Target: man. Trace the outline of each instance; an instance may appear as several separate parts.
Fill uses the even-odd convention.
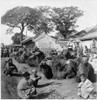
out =
[[[87,55],[89,51],[88,47],[86,46],[85,45],[84,55]]]
[[[96,40],[94,38],[92,41],[91,48],[96,48]]]
[[[76,40],[75,45],[75,50],[77,54],[77,56],[79,56],[83,55],[83,49],[81,43],[81,41],[80,40]]]
[[[73,51],[75,47],[74,42],[73,44],[73,39],[69,39],[71,40],[67,43],[68,49],[68,50]]]
[[[94,80],[94,70],[92,65],[88,62],[89,60],[89,56],[83,56],[82,58],[82,62],[80,63],[78,69],[77,74],[78,78],[81,74],[85,74],[85,75],[89,80],[93,82]]]
[[[73,78],[76,74],[76,67],[74,62],[71,61],[73,60],[67,60],[65,64],[64,77],[66,79]]]
[[[91,52],[92,58],[94,58],[94,54],[96,54],[97,52],[97,44],[95,39],[93,39],[91,46]]]
[[[33,99],[33,95],[36,95],[37,93],[35,88],[33,84],[33,80],[31,79],[30,78],[30,74],[27,72],[26,71],[23,75],[24,77],[25,78],[21,79],[17,87],[18,96],[23,99],[28,99],[32,97]]]
[[[6,67],[4,71],[4,73],[7,75],[11,75],[9,76],[13,75],[14,70],[15,72],[19,72],[18,71],[17,67],[13,64],[13,60],[10,58],[7,62]]]
[[[52,69],[46,62],[48,60],[44,59],[40,64],[40,70],[41,68],[43,72],[45,77],[48,79],[49,79],[53,78],[53,74]]]

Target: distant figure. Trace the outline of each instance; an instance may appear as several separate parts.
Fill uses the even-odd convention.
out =
[[[4,57],[7,57],[7,48],[4,48]]]
[[[36,89],[33,84],[33,80],[31,79],[30,78],[30,74],[27,72],[26,72],[23,74],[24,78],[20,80],[20,83],[19,81],[17,88],[18,96],[22,99],[29,99],[31,97],[34,97],[32,96],[37,94]],[[34,98],[32,98],[32,99],[33,99]]]
[[[92,41],[91,48],[96,48],[96,40],[94,38]]]
[[[12,49],[10,47],[9,50],[9,57],[12,52]]]
[[[2,47],[1,50],[1,57],[4,57],[4,51]]]
[[[81,74],[80,77],[81,81],[78,85],[78,94],[76,94],[82,98],[87,99],[89,98],[92,99],[95,98],[93,96],[94,88],[92,82],[88,79],[86,78],[85,74]]]
[[[75,47],[74,42],[73,44],[73,39],[69,39],[71,40],[67,43],[68,49],[68,50],[73,51]]]
[[[94,54],[96,54],[97,52],[97,42],[94,38],[91,45],[91,50],[92,58],[94,58]]]
[[[4,70],[4,72],[7,76],[8,75],[12,76],[14,73],[15,72],[13,71],[18,72],[18,69],[17,68],[13,63],[12,59],[9,59],[7,62],[6,66]]]
[[[75,51],[77,55],[77,57],[80,56],[84,55],[83,54],[83,49],[81,44],[80,41],[76,41],[75,44]]]
[[[85,48],[84,54],[87,55],[89,51],[88,47],[86,45]]]

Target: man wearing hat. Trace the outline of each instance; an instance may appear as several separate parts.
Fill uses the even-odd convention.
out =
[[[68,43],[67,42],[68,50],[70,50],[70,51],[74,50],[75,46],[73,42],[73,39],[70,39]]]
[[[7,62],[7,64],[4,70],[4,72],[7,76],[8,75],[12,76],[14,73],[13,74],[14,71],[18,73],[18,71],[17,67],[13,64],[13,61],[10,57]]]
[[[28,99],[34,95],[36,95],[36,90],[33,84],[33,80],[31,79],[30,78],[30,73],[26,72],[22,74],[24,75],[23,76],[24,78],[20,80],[19,84],[18,82],[17,90],[19,97],[23,99]]]

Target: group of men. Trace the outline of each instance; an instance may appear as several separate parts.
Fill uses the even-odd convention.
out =
[[[23,77],[25,78],[22,78],[18,84],[17,88],[18,96],[22,99],[28,99],[32,98],[32,99],[36,97],[34,96],[38,94],[37,93],[36,87],[38,86],[38,82],[41,78],[42,77],[37,75],[37,70],[32,70],[33,76],[31,73],[27,72],[23,73]]]
[[[85,56],[88,52],[89,53],[89,48],[90,50],[91,53],[97,53],[96,51],[97,47],[97,42],[94,38],[92,41],[90,45],[90,49],[89,47],[88,49],[88,46],[83,47],[80,40],[74,41],[73,39],[69,39],[71,40],[67,43],[68,49],[69,50],[76,51],[77,53],[82,52]]]
[[[1,48],[1,57],[9,57],[10,53],[12,53],[12,49],[10,49],[6,47],[5,48]]]
[[[30,69],[30,73],[28,70],[22,73],[22,77],[23,77],[19,82],[17,86],[17,92],[18,96],[22,99],[35,99],[33,98],[37,97],[37,92],[36,87],[38,86],[38,82],[42,77],[38,75],[37,70],[35,69],[31,70]],[[89,94],[90,95],[90,92],[93,91],[93,86],[92,89],[90,88],[92,87],[88,87],[85,85],[87,84],[82,82],[81,84],[83,84],[80,86],[78,84],[78,90],[80,88],[80,90],[78,94],[78,95],[83,97],[84,98],[88,98]],[[9,59],[8,62],[8,66],[9,68],[8,69],[10,74],[12,75],[13,73],[14,68],[18,73],[18,71],[17,67],[13,64],[13,60],[11,59]],[[84,75],[82,76],[78,76],[80,77],[84,77],[85,78],[84,81],[88,78],[86,73],[88,70],[87,71],[88,68],[87,66],[87,69],[83,71],[86,71],[86,72],[81,71],[80,75]],[[44,62],[39,66],[42,67],[46,68],[46,66],[47,66],[45,62]],[[87,60],[85,56],[85,60],[82,61],[85,61],[86,64],[88,62],[88,58]],[[88,81],[90,85],[91,86],[92,84],[90,80],[88,79]],[[82,86],[84,83],[86,88],[85,90]],[[91,91],[89,91],[89,93],[87,91],[88,89],[91,89]],[[87,93],[87,95],[86,95],[82,93]],[[80,65],[81,70],[82,68],[82,66]],[[84,90],[81,90],[82,87]],[[52,74],[48,74],[49,76]]]
[[[23,73],[22,74],[23,77],[18,84],[17,89],[18,94],[20,98],[25,99],[33,98],[35,98],[33,97],[37,95],[37,91],[36,88],[38,84],[38,81],[42,78],[37,74],[37,70],[33,70],[32,73],[30,73],[27,71]],[[78,56],[82,51],[83,53],[83,49],[78,40],[75,44],[72,38],[67,44],[69,52],[70,51],[76,51],[77,53]],[[7,74],[13,75],[11,74],[13,74],[13,70],[17,70],[16,71],[18,74],[18,69],[17,68],[13,63],[12,59],[9,59],[8,62],[8,68],[7,66],[8,70]],[[46,68],[46,64],[45,66],[46,63],[42,62],[44,63],[41,64],[43,68]],[[94,44],[95,44],[93,39],[93,44],[92,48],[96,48]],[[47,73],[46,76],[47,77],[48,77]],[[87,51],[87,46],[86,49]],[[24,53],[26,53],[25,51]],[[50,68],[49,70],[51,70]],[[52,78],[52,75],[51,76]],[[85,76],[86,78],[86,75]]]
[[[37,96],[37,92],[36,87],[38,86],[38,82],[41,78],[42,77],[37,74],[37,70],[35,69],[31,70],[30,72],[27,70],[22,73],[21,72],[21,77],[23,77],[19,82],[17,86],[17,92],[18,96],[22,99],[27,99],[32,98],[33,99],[36,94]],[[11,77],[15,75],[16,74],[16,75],[19,74],[19,71],[15,64],[13,63],[13,59],[11,58],[7,60],[9,61],[6,62],[6,66],[4,70],[4,74],[6,74],[6,75]],[[15,69],[16,73],[14,72]]]
[[[1,47],[1,57],[10,57],[10,53],[11,54],[16,51],[18,51],[18,48],[10,47],[3,46],[5,47]]]

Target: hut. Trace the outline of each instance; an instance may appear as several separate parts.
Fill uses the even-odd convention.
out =
[[[26,47],[26,48],[30,50],[30,49],[34,48],[35,44],[35,42],[34,42],[32,37],[28,37],[22,41],[22,45]]]
[[[44,33],[40,35],[35,39],[34,39],[36,46],[41,49],[41,50],[45,52],[45,51],[53,49],[60,50],[62,50],[62,48],[58,42],[58,40],[54,37],[48,35]]]

